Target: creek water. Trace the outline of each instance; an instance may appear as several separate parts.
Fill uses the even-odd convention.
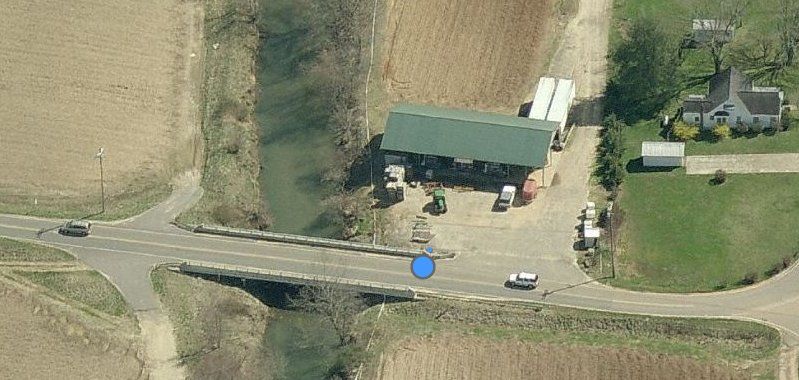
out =
[[[258,23],[262,39],[259,54],[257,76],[260,92],[256,110],[256,118],[261,128],[260,145],[261,173],[260,186],[274,220],[272,231],[324,237],[336,237],[341,230],[325,217],[325,206],[321,203],[326,193],[320,175],[333,156],[335,148],[333,136],[326,124],[330,111],[327,99],[319,91],[307,69],[314,61],[323,44],[318,26],[310,24],[319,17],[312,17],[309,2],[288,0],[259,0],[260,11]]]
[[[328,323],[320,322],[321,316],[306,313],[273,309],[273,314],[263,340],[264,348],[268,349],[279,364],[277,373],[273,374],[276,379],[297,380],[316,380],[326,378],[334,362],[337,351],[337,338],[333,330]]]

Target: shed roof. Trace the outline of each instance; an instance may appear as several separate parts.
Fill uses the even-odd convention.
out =
[[[642,156],[655,157],[683,157],[684,155],[685,142],[654,142],[644,141],[642,144]]]
[[[533,167],[540,167],[544,165],[554,132],[558,128],[558,124],[554,122],[491,113],[435,107],[425,105],[399,104],[392,109],[389,115],[380,149],[457,158],[464,158],[488,162]]]
[[[556,82],[555,78],[547,77],[541,77],[539,80],[530,111],[528,117],[534,119],[543,120],[547,120],[547,116],[552,98],[556,88]]]

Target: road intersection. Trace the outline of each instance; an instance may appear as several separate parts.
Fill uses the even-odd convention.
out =
[[[435,276],[426,280],[417,279],[410,272],[410,259],[328,249],[190,233],[176,228],[162,231],[147,231],[126,226],[96,225],[92,235],[83,239],[58,235],[53,229],[60,221],[0,214],[0,236],[39,242],[63,248],[107,275],[117,286],[136,311],[158,308],[158,301],[150,286],[149,272],[154,265],[189,260],[318,275],[333,276],[393,285],[409,286],[419,291],[453,296],[495,299],[510,299],[618,312],[673,316],[718,317],[754,320],[777,326],[783,331],[786,343],[793,346],[799,343],[799,272],[794,268],[753,287],[725,292],[701,294],[666,294],[637,292],[613,288],[590,281],[586,276],[582,282],[563,281],[556,277],[542,277],[540,287],[532,292],[507,289],[502,285],[509,270],[487,263],[479,265],[457,259],[438,261]],[[44,229],[52,229],[37,237],[37,233]],[[563,271],[578,270],[572,266]]]

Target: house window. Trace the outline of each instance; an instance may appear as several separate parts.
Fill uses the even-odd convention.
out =
[[[716,117],[716,123],[719,124],[723,124],[727,123],[727,117]]]
[[[698,122],[697,123],[700,121],[700,117],[699,116],[695,116],[694,118],[694,122]]]
[[[737,116],[736,119],[736,123],[739,124],[740,124],[742,120],[741,116]]]
[[[755,116],[754,118],[753,116],[753,123],[758,123],[760,122],[759,117]]]

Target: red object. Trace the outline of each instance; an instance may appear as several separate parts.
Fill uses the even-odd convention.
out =
[[[536,180],[526,180],[523,186],[522,197],[525,203],[530,203],[536,196],[538,188]]]

